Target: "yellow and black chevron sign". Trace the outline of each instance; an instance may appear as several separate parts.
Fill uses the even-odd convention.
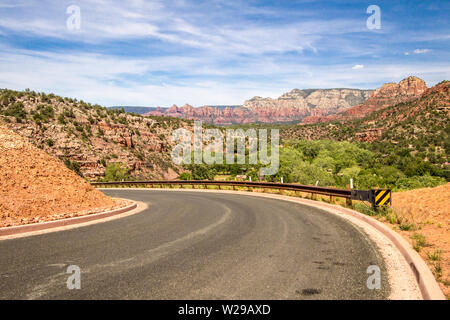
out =
[[[391,190],[387,189],[378,189],[373,191],[375,191],[375,206],[390,206],[391,204]]]

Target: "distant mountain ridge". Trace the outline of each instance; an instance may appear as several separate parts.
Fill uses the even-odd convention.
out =
[[[139,114],[139,115],[143,115],[150,112],[157,111],[159,110],[158,107],[154,107],[136,106],[111,106],[107,108],[110,109],[119,109],[119,110],[123,109],[125,112]],[[235,108],[242,107],[242,105],[213,105],[210,107],[214,108],[218,108],[216,109],[222,110],[226,108],[231,108],[231,109]],[[159,107],[163,112],[170,108],[168,107]],[[197,107],[200,108],[202,107]]]
[[[155,111],[156,107],[135,106],[110,106],[112,107],[108,107],[108,109],[119,109],[119,110],[123,109],[125,112],[139,114],[141,115],[147,113],[151,111]]]
[[[363,102],[369,98],[373,90],[367,90],[338,88],[336,89],[303,89],[305,90],[294,89],[276,99],[259,97],[257,96],[244,102],[243,106],[207,106],[195,108],[188,104],[181,107],[174,105],[169,108],[163,108],[159,107],[143,115],[164,116],[168,116],[193,120],[201,120],[212,124],[223,125],[257,123],[286,123],[299,122],[304,118],[310,116],[324,116],[348,109]]]

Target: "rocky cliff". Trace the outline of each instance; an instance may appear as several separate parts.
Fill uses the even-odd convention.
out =
[[[138,179],[159,179],[174,178],[178,176],[179,168],[172,163],[170,156],[172,130],[179,127],[192,128],[191,123],[180,119],[160,118],[151,118],[125,113],[120,110],[109,110],[97,105],[93,105],[74,99],[64,98],[31,91],[21,92],[9,90],[0,90],[0,120],[4,125],[20,135],[27,138],[31,143],[63,161],[82,176],[92,180],[103,177],[107,166],[112,163],[123,163],[133,178]]]
[[[412,76],[411,76],[397,83],[386,83],[380,88],[372,92],[370,98],[363,102],[355,106],[326,116],[320,115],[313,115],[306,117],[302,120],[302,123],[311,123],[335,121],[341,121],[362,118],[376,111],[392,105],[413,100],[421,96],[427,89],[427,85],[422,79]]]
[[[370,96],[371,90],[343,89],[315,89],[303,90],[296,89],[284,94],[277,99],[255,97],[246,101],[243,106],[254,113],[259,121],[268,123],[273,122],[271,119],[279,119],[279,122],[296,121],[309,116],[323,116],[346,110],[353,106],[363,102]]]
[[[406,148],[413,152],[422,152],[429,158],[433,157],[437,163],[445,163],[449,155],[450,95],[450,81],[444,81],[429,89],[424,89],[423,82],[412,79],[407,79],[398,85],[385,85],[373,96],[383,95],[378,101],[383,101],[384,98],[390,98],[386,94],[388,89],[394,96],[393,101],[410,100],[391,105],[385,106],[387,99],[377,105],[369,104],[365,110],[369,110],[370,106],[384,106],[379,110],[375,111],[363,117],[351,118],[336,122],[294,125],[281,132],[282,139],[305,139],[309,140],[330,139],[366,142],[383,141],[387,146],[396,145],[398,149]],[[420,96],[412,99],[419,92],[423,92]],[[399,96],[399,90],[404,94]]]

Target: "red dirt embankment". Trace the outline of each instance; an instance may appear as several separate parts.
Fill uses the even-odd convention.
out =
[[[47,221],[95,213],[123,206],[123,201],[110,198],[95,189],[76,174],[64,166],[61,162],[30,144],[26,139],[0,126],[0,227]]]
[[[414,227],[410,230],[403,230],[399,227],[396,231],[400,233],[414,246],[433,272],[444,294],[450,299],[450,183],[433,188],[417,189],[403,192],[393,193],[393,210],[403,226],[413,225]]]

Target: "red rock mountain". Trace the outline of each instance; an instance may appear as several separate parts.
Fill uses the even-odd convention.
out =
[[[421,96],[427,89],[427,86],[424,80],[411,76],[397,83],[387,83],[372,93],[369,99],[360,104],[337,113],[325,116],[310,116],[303,119],[301,123],[313,123],[335,121],[342,121],[361,118],[385,107],[403,102],[407,102],[415,99]]]
[[[412,100],[422,95],[428,87],[423,80],[416,77],[411,76],[397,83],[387,83],[377,90],[339,89],[308,89],[302,90],[296,89],[284,94],[277,99],[257,97],[248,100],[240,107],[230,107],[222,108],[206,106],[195,108],[188,104],[181,107],[175,105],[166,109],[159,108],[155,111],[150,112],[145,115],[162,115],[193,120],[201,120],[205,122],[221,125],[256,123],[288,123],[293,122],[312,123],[347,120],[361,118],[387,106]]]
[[[322,139],[345,140],[365,142],[383,141],[390,145],[399,145],[414,152],[423,152],[427,149],[428,154],[435,154],[436,159],[441,158],[443,163],[448,155],[450,101],[450,81],[443,81],[433,87],[425,90],[420,97],[408,101],[386,106],[361,118],[344,119],[343,121],[335,122],[293,125],[281,132],[282,139],[295,139],[318,140]],[[409,93],[404,96],[413,96],[416,91],[420,92],[423,87],[418,87],[414,85],[409,85],[410,90],[402,91]],[[413,83],[410,81],[401,82],[404,89],[406,85]],[[386,88],[396,88],[390,85]]]
[[[299,122],[303,117],[314,116],[324,116],[346,110],[351,107],[363,102],[370,97],[371,90],[345,89],[309,89],[303,90],[295,89],[290,92],[284,94],[277,99],[257,97],[245,101],[242,107],[228,107],[222,108],[206,106],[195,108],[187,104],[182,107],[175,106],[165,109],[158,107],[156,111],[150,112],[144,115],[162,116],[161,115],[194,120],[201,120],[205,122],[221,125],[255,123],[276,123]]]

